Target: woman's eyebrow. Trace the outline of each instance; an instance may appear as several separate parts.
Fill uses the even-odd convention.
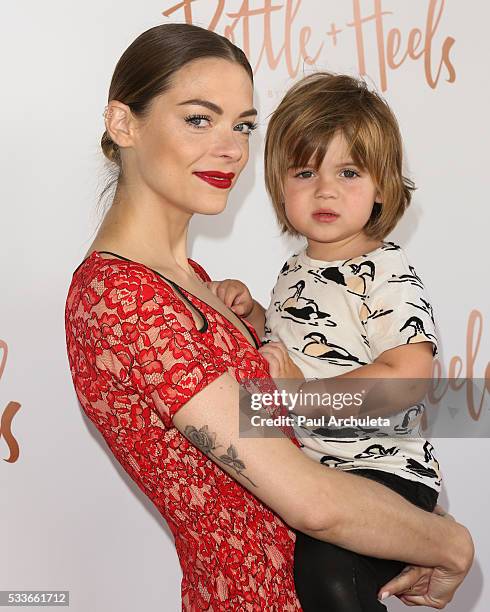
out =
[[[224,111],[221,107],[214,103],[210,101],[202,99],[190,99],[179,103],[178,105],[196,105],[203,106],[216,113],[217,114],[222,115]],[[244,117],[248,116],[257,115],[257,111],[254,107],[241,113],[240,113],[239,117]]]

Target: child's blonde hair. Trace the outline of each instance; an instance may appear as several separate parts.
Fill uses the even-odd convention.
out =
[[[392,231],[408,206],[415,186],[413,182],[402,175],[402,142],[397,120],[387,103],[376,93],[368,89],[365,82],[347,75],[337,75],[325,72],[319,72],[303,78],[288,91],[272,115],[268,125],[265,146],[265,181],[282,231],[297,236],[297,232],[285,216],[284,183],[289,167],[301,168],[313,163],[317,169],[321,164],[330,142],[339,129],[347,141],[353,161],[361,168],[369,173],[381,195],[382,204],[374,206],[370,219],[364,229],[367,235],[375,239],[382,239]]]

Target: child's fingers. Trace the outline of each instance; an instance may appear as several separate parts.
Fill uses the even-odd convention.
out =
[[[266,358],[272,358],[276,359],[276,354],[274,350],[270,347],[269,343],[261,347],[257,350]]]
[[[278,351],[276,347],[271,346],[271,342],[259,348],[259,351],[263,356],[272,358],[279,362],[281,355],[280,351]]]
[[[276,378],[280,376],[280,363],[277,358],[277,356],[274,352],[265,350],[264,351],[265,347],[260,347],[259,351],[269,364],[269,373],[272,378]]]
[[[279,341],[272,341],[268,344],[278,357],[276,358],[280,361],[283,372],[286,368],[290,358],[287,349],[283,343]]]
[[[217,295],[226,306],[230,308],[235,300],[239,295],[243,293],[243,287],[239,284],[234,281],[222,281],[217,289]]]
[[[224,301],[227,306],[231,308],[235,305],[241,303],[243,294],[243,289],[234,285],[230,285],[226,290],[225,297]]]
[[[218,288],[221,283],[221,281],[208,281],[204,283],[207,287],[213,294],[217,296],[217,292]]]
[[[204,283],[212,292],[215,295],[224,302],[225,301],[225,297],[230,288],[235,288],[235,293],[240,290],[238,282],[231,279],[226,279],[219,281],[208,281]]]
[[[287,349],[284,344],[280,341],[270,341],[267,345],[281,353],[283,355],[288,357],[288,353]]]
[[[226,303],[226,296],[229,291],[229,285],[225,282],[227,281],[222,281],[218,287],[217,291],[217,295],[222,302],[228,306],[230,305]]]
[[[248,317],[252,311],[254,306],[254,303],[252,298],[248,291],[245,290],[238,293],[233,302],[231,308],[237,315],[241,316]]]
[[[277,345],[277,343],[269,342],[268,344],[260,348],[259,350],[269,362],[271,366],[271,359],[274,364],[274,374],[270,368],[270,373],[272,377],[280,377],[284,370],[285,365],[284,361],[284,354],[282,350]]]
[[[239,316],[243,316],[251,310],[249,309],[245,303],[238,302],[235,300],[232,305],[231,308],[233,312]]]

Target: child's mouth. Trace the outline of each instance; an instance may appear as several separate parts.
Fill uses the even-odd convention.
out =
[[[313,213],[313,218],[317,221],[324,223],[331,223],[338,219],[339,215],[333,211],[329,210],[320,210]]]

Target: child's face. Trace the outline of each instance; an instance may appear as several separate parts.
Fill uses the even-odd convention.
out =
[[[308,240],[323,243],[333,243],[340,242],[362,232],[371,215],[374,203],[381,201],[378,191],[370,175],[356,165],[348,154],[347,143],[341,131],[337,133],[331,141],[319,170],[310,167],[289,169],[284,185],[285,209],[288,220],[299,233],[305,236]]]

